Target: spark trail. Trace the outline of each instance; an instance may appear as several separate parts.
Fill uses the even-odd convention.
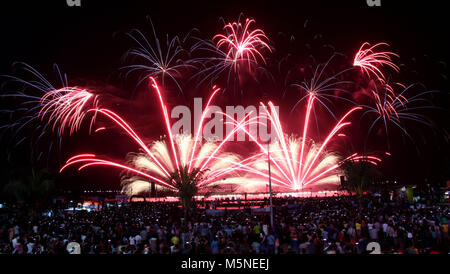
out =
[[[88,153],[80,154],[70,158],[60,170],[60,172],[73,165],[79,165],[79,170],[93,166],[107,166],[117,168],[132,174],[142,176],[159,185],[171,189],[176,189],[175,182],[171,181],[171,176],[174,172],[178,172],[182,169],[187,169],[188,173],[200,171],[205,173],[198,185],[200,189],[205,189],[212,185],[216,185],[225,178],[234,177],[236,172],[243,170],[239,154],[223,151],[224,144],[244,125],[248,115],[227,135],[223,141],[219,142],[203,140],[200,135],[209,105],[219,89],[215,87],[207,103],[201,117],[199,129],[194,136],[182,134],[173,134],[167,109],[162,93],[154,78],[150,77],[151,85],[157,94],[169,138],[165,140],[154,141],[149,147],[144,141],[124,119],[114,112],[108,109],[102,108],[91,109],[90,111],[107,118],[126,133],[144,152],[129,154],[127,164],[100,158],[94,154]],[[123,180],[129,189],[129,184],[143,184],[139,177],[134,180],[127,179]]]

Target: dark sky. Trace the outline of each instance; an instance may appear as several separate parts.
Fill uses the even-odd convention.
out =
[[[442,1],[382,1],[382,7],[368,7],[365,0],[341,1],[204,1],[131,1],[81,0],[82,7],[68,7],[65,0],[51,1],[21,1],[2,2],[0,10],[1,60],[0,74],[13,74],[12,64],[17,61],[28,63],[45,75],[53,75],[52,64],[56,63],[73,79],[104,82],[123,89],[123,85],[117,78],[117,71],[121,64],[121,57],[131,44],[122,34],[132,28],[146,29],[145,16],[150,15],[159,34],[167,33],[171,36],[185,33],[194,28],[199,28],[206,37],[211,37],[221,29],[220,17],[234,21],[242,11],[247,17],[253,17],[269,37],[275,37],[280,32],[296,35],[296,40],[311,39],[311,34],[303,37],[305,20],[313,33],[319,33],[339,51],[350,54],[356,51],[363,41],[387,41],[400,55],[407,68],[421,75],[420,80],[426,82],[427,88],[441,90],[448,95],[438,97],[438,102],[434,102],[445,110],[430,114],[440,130],[449,129],[447,117],[449,108],[448,84],[440,75],[448,76],[447,64],[450,59],[450,45],[447,40],[449,23],[448,10]],[[385,171],[391,178],[419,182],[425,178],[437,175],[448,176],[448,157],[449,147],[444,138],[426,136],[426,143],[420,147],[420,153],[396,140],[393,145],[396,155],[386,164]],[[113,172],[108,176],[101,174],[108,186],[115,188],[119,185],[118,174]],[[83,178],[91,184],[100,182],[92,171]],[[84,141],[80,138],[68,141],[71,148]],[[19,159],[28,152],[23,148],[18,154]],[[16,160],[15,165],[22,161]]]

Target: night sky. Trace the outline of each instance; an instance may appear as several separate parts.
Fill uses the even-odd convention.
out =
[[[295,36],[294,46],[309,43],[314,46],[314,37],[320,33],[321,44],[331,44],[339,52],[352,56],[364,41],[374,43],[384,41],[389,43],[392,50],[400,55],[401,78],[408,82],[421,82],[428,88],[441,92],[430,99],[438,109],[426,113],[436,124],[433,130],[411,125],[417,144],[413,144],[399,136],[390,136],[392,158],[385,161],[382,168],[385,177],[404,183],[423,183],[427,177],[430,182],[441,182],[450,179],[450,167],[448,135],[450,102],[449,98],[448,67],[450,56],[448,37],[449,16],[445,4],[439,1],[382,1],[382,7],[368,7],[365,0],[341,1],[184,1],[131,1],[81,0],[82,7],[68,7],[65,0],[53,1],[14,1],[0,8],[1,58],[0,75],[15,75],[14,62],[26,62],[51,80],[54,73],[52,66],[56,62],[74,83],[99,86],[124,100],[111,102],[118,109],[128,112],[138,128],[146,132],[148,136],[159,136],[162,126],[151,110],[157,105],[143,105],[142,101],[151,100],[140,91],[132,92],[134,85],[120,77],[118,70],[123,64],[122,56],[134,44],[123,34],[133,28],[150,31],[146,16],[151,17],[159,36],[163,37],[167,33],[171,37],[185,34],[193,28],[198,28],[204,37],[211,37],[222,30],[221,16],[227,21],[236,20],[241,12],[247,17],[252,17],[272,41],[282,41],[286,37]],[[45,163],[30,163],[29,144],[12,149],[4,137],[1,142],[1,155],[3,178],[8,178],[8,169],[20,166],[49,165],[51,170],[55,170],[58,157],[62,160],[82,149],[97,149],[104,153],[111,152],[121,158],[135,146],[116,140],[112,133],[110,140],[97,140],[87,141],[86,134],[80,133],[63,141],[63,152]],[[108,188],[116,189],[120,187],[119,172],[93,168],[74,177],[72,172],[62,175],[61,180],[76,180],[78,185],[88,188]],[[274,92],[248,91],[257,95],[259,100],[270,99],[283,105],[300,97],[290,92],[285,98]],[[249,104],[255,97],[228,96],[222,103]],[[192,97],[180,97],[173,91],[169,98],[175,103],[192,102]],[[290,117],[288,111],[281,114],[289,117],[289,128],[294,128],[297,122],[295,113]],[[365,135],[357,126],[351,136],[359,140],[364,139]],[[386,145],[386,140],[373,139],[375,149]],[[283,41],[278,51],[284,54]],[[360,141],[355,141],[354,147],[361,147]],[[2,123],[7,123],[7,117],[1,116]],[[3,100],[1,104],[3,108],[9,103]],[[126,106],[121,102],[131,102]],[[286,109],[293,108],[291,103]],[[321,55],[318,50],[314,55]]]

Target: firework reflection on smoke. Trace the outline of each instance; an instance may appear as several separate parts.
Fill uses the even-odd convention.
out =
[[[151,191],[151,182],[150,184],[148,180],[145,180],[138,176],[125,176],[121,179],[122,187],[123,185],[122,190],[126,195],[130,197],[141,193],[147,193]],[[168,189],[158,184],[154,185],[156,191],[163,191]]]
[[[195,139],[190,135],[180,134],[174,136],[177,151],[179,155],[179,163],[181,167],[188,167],[192,170],[199,169],[208,161],[207,165],[202,168],[205,170],[204,178],[199,184],[202,190],[230,175],[232,176],[232,172],[231,168],[241,159],[238,154],[220,151],[215,153],[214,152],[221,143],[214,141],[207,141],[197,142],[196,151],[194,154],[194,147]],[[169,176],[157,165],[152,160],[147,154],[143,153],[137,154],[133,153],[129,155],[129,165],[134,167],[139,170],[146,172],[150,174],[154,174],[165,181],[169,181]],[[149,147],[153,154],[164,166],[167,171],[171,174],[177,171],[175,164],[171,159],[171,146],[164,141],[156,141]],[[134,180],[127,179],[123,182],[126,189],[135,189],[135,185],[143,185],[142,179]],[[195,155],[191,163],[190,156],[191,154]],[[226,183],[232,183],[229,177]],[[146,186],[149,187],[149,181]]]
[[[294,190],[298,190],[303,187],[310,184],[317,186],[321,184],[338,184],[337,175],[331,171],[338,169],[339,156],[331,152],[323,151],[319,153],[320,145],[315,143],[311,140],[308,140],[306,147],[303,152],[305,155],[301,166],[298,156],[302,153],[301,149],[304,138],[292,136],[285,136],[280,142],[270,145],[269,149],[271,160],[271,172],[272,178],[278,178],[273,181],[277,181],[289,182],[288,187]],[[256,169],[268,174],[267,156],[261,159],[253,165]],[[301,181],[298,180],[298,174],[304,174],[314,158],[315,160],[312,170],[310,170],[308,175]],[[320,156],[315,159],[316,154]]]

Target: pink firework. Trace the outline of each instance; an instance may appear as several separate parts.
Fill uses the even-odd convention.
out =
[[[78,130],[85,116],[87,108],[96,107],[98,102],[98,96],[85,89],[76,87],[66,87],[58,89],[52,90],[44,94],[41,100],[41,109],[38,115],[43,120],[47,115],[48,123],[53,123],[52,130],[59,127],[59,135],[61,136],[64,132],[65,128],[70,128],[70,134]]]
[[[390,46],[386,43],[378,43],[372,46],[368,42],[364,42],[356,54],[354,58],[353,66],[360,67],[362,71],[368,75],[373,74],[380,82],[384,83],[386,78],[382,71],[381,72],[380,67],[385,66],[391,67],[393,69],[397,72],[399,71],[399,67],[392,61],[392,56],[399,57],[398,55],[392,52],[388,51],[376,51],[376,49],[382,46]]]
[[[259,50],[266,48],[270,51],[272,50],[268,44],[268,39],[265,34],[261,29],[252,29],[250,25],[256,21],[252,20],[247,18],[244,25],[240,21],[226,24],[224,27],[225,34],[218,34],[213,37],[213,40],[218,39],[216,46],[219,49],[223,47],[226,53],[225,63],[232,64],[236,70],[240,61],[248,63],[249,69],[252,62],[257,63],[258,59],[261,59],[265,63],[265,59]]]
[[[370,126],[367,135],[368,137],[377,124],[382,124],[385,132],[388,136],[389,134],[390,124],[399,129],[412,140],[412,136],[407,131],[405,122],[410,121],[419,123],[430,127],[433,125],[428,118],[417,111],[434,108],[431,106],[422,104],[428,102],[423,96],[434,92],[432,91],[425,91],[409,97],[406,96],[407,92],[412,89],[415,85],[404,86],[402,83],[395,83],[404,90],[396,94],[390,85],[386,84],[379,89],[378,86],[374,86],[374,89],[371,89],[371,95],[372,104],[362,106],[366,109],[362,116],[371,115],[375,117]]]
[[[79,165],[79,170],[92,166],[105,166],[117,168],[138,176],[125,179],[126,188],[138,190],[143,183],[149,186],[150,181],[154,182],[161,187],[176,190],[176,188],[171,180],[171,175],[184,169],[189,172],[200,171],[206,173],[197,186],[204,189],[209,186],[217,184],[227,176],[232,177],[235,172],[241,170],[239,155],[229,152],[223,152],[223,146],[232,136],[245,125],[243,121],[248,118],[248,114],[221,142],[205,141],[200,136],[203,125],[210,103],[219,90],[218,87],[214,89],[201,116],[199,129],[194,136],[182,134],[173,134],[167,109],[162,93],[154,78],[150,77],[152,85],[157,94],[163,115],[169,141],[162,140],[153,142],[149,147],[129,124],[121,117],[109,109],[97,108],[88,110],[106,117],[125,132],[140,147],[143,152],[130,154],[128,163],[123,163],[99,158],[94,154],[88,153],[76,155],[68,160],[65,165],[61,168],[61,172],[68,167],[74,165]]]
[[[377,110],[380,117],[384,117],[389,120],[393,116],[399,118],[398,112],[399,108],[405,108],[406,104],[408,103],[408,99],[402,94],[396,95],[393,89],[390,85],[386,84],[386,88],[384,89],[384,93],[382,94],[377,90],[371,90],[375,106]],[[399,85],[404,88],[406,88],[402,85]]]
[[[267,106],[261,103],[265,110],[264,116],[268,117],[276,133],[276,140],[270,144],[268,149],[257,140],[256,136],[252,136],[249,131],[243,129],[257,145],[262,152],[246,159],[242,163],[242,168],[252,174],[268,179],[269,173],[267,159],[269,153],[271,169],[271,179],[274,184],[284,190],[299,190],[306,186],[325,184],[339,184],[336,176],[338,168],[346,161],[352,160],[357,161],[365,161],[375,165],[382,160],[374,156],[361,156],[356,153],[342,160],[338,156],[325,150],[343,128],[352,123],[345,120],[354,112],[363,109],[360,107],[355,107],[350,110],[340,119],[329,133],[323,142],[317,144],[307,137],[309,123],[308,122],[309,118],[305,120],[302,137],[288,136],[283,129],[278,115],[272,102],[269,102]],[[313,105],[314,97],[310,97],[308,104],[306,117],[309,117],[309,113]],[[260,184],[267,184],[264,180]]]

